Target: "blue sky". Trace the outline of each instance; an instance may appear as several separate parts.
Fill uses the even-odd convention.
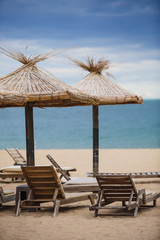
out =
[[[159,25],[160,21],[160,0],[97,0],[27,0],[0,0],[0,46],[9,47],[25,52],[25,47],[28,46],[28,54],[42,53],[50,50],[54,48],[74,48],[64,51],[64,54],[47,60],[39,65],[53,73],[60,79],[68,84],[72,84],[84,77],[87,73],[79,69],[71,63],[63,56],[70,56],[82,60],[88,55],[97,59],[103,57],[111,60],[111,66],[110,71],[115,77],[117,83],[131,91],[143,96],[145,98],[160,98],[160,29]],[[16,69],[20,64],[15,61],[0,54],[0,77]]]

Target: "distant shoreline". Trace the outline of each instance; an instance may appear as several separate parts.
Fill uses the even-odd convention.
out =
[[[141,172],[160,171],[160,149],[100,149],[99,154],[99,172]],[[77,168],[77,172],[74,173],[75,176],[84,176],[85,178],[87,172],[92,172],[93,166],[93,153],[92,149],[41,149],[37,150],[36,148],[35,153],[35,165],[50,165],[50,162],[45,155],[49,154],[57,161],[59,165],[64,166],[69,166]],[[14,164],[13,159],[9,155],[6,150],[0,150],[0,167],[10,166]],[[26,160],[26,150],[20,150],[20,152]]]
[[[38,148],[40,149],[36,148],[35,147],[35,151],[44,150],[50,150],[48,151],[53,150],[59,151],[64,150],[93,150],[93,148]],[[99,148],[99,150],[108,150],[106,151],[110,150],[108,151],[113,150],[148,150],[146,149],[151,150],[151,149],[156,150],[160,150],[160,148],[155,148],[152,147],[148,148]],[[26,149],[17,148],[20,150],[25,151]],[[4,151],[6,149],[0,149],[0,151]],[[14,148],[13,146],[12,148]]]

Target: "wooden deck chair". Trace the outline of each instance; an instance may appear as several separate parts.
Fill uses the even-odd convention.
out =
[[[6,148],[6,150],[12,158],[14,161],[15,162],[14,165],[26,165],[27,163],[23,156],[21,155],[17,148],[9,149]]]
[[[138,209],[141,206],[148,206],[147,203],[153,201],[153,206],[156,206],[156,199],[160,197],[160,193],[151,193],[147,195],[145,191],[145,189],[137,190],[131,176],[113,176],[97,175],[96,178],[100,188],[99,195],[98,193],[97,203],[91,206],[90,205],[90,210],[94,210],[94,216],[97,217],[98,215],[102,215],[103,214],[98,214],[99,209],[125,209],[130,210],[134,209],[134,217],[138,216],[137,215]],[[107,206],[110,204],[115,202],[122,202],[122,206]]]
[[[3,203],[7,203],[8,202],[16,200],[15,199],[15,191],[7,190],[3,190],[2,186],[1,188],[0,186],[0,205],[1,207]]]
[[[85,200],[89,199],[93,205],[94,202],[95,194],[91,193],[82,193],[74,195],[72,194],[67,197],[65,193],[59,177],[54,167],[52,166],[37,166],[33,167],[29,166],[28,167],[24,166],[21,166],[22,170],[27,183],[29,188],[29,194],[27,199],[23,201],[19,200],[16,215],[17,217],[20,213],[22,209],[27,208],[34,208],[38,209],[43,208],[53,208],[53,217],[55,217],[59,210],[59,206],[65,204],[82,201]],[[52,202],[53,206],[45,206],[41,203],[45,203],[47,202]]]
[[[48,154],[47,156],[46,154],[46,156],[54,166],[57,170],[58,168],[58,170],[60,173],[61,174],[60,179],[63,177],[68,181],[71,179],[69,172],[62,169],[54,159]]]

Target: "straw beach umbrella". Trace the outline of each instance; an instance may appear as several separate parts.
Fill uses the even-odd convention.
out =
[[[7,49],[0,48],[2,53],[22,63],[23,65],[13,72],[5,76],[0,78],[0,108],[9,107],[25,107],[26,138],[27,165],[34,165],[34,141],[33,118],[33,107],[63,107],[86,104],[90,105],[98,103],[98,98],[93,97],[78,90],[72,88],[67,85],[61,81],[57,79],[47,72],[35,64],[46,59],[52,55],[53,56],[53,52],[48,53],[35,56],[26,57],[24,54],[16,51],[11,51]],[[58,53],[55,49],[54,55]]]
[[[140,104],[143,102],[143,98],[138,96],[135,94],[128,91],[109,79],[110,77],[114,77],[108,72],[110,61],[101,59],[96,63],[94,63],[94,60],[88,57],[87,61],[86,63],[79,61],[75,59],[71,59],[73,62],[84,70],[89,71],[89,74],[83,79],[77,83],[72,86],[74,87],[89,94],[93,96],[97,96],[99,99],[99,105],[105,105],[128,104]],[[99,110],[98,105],[93,105],[93,174],[94,176],[97,172],[98,174],[99,162],[99,127],[98,112]],[[104,70],[109,78],[108,78],[102,74]]]

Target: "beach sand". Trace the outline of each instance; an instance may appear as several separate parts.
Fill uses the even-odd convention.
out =
[[[159,240],[160,238],[160,199],[158,199],[156,208],[150,208],[140,209],[136,218],[129,216],[109,216],[93,218],[93,213],[88,209],[90,202],[88,201],[67,205],[60,208],[60,212],[56,218],[52,218],[52,212],[51,210],[35,212],[22,212],[19,217],[15,217],[13,206],[0,209],[0,240],[29,240],[43,240],[41,239],[54,240],[99,240],[110,239],[115,240],[119,239],[128,240]],[[100,167],[99,172],[135,172],[160,171],[160,149],[114,149],[108,150],[100,150]],[[72,176],[87,177],[86,172],[92,172],[92,150],[36,150],[35,153],[36,165],[50,165],[50,161],[46,158],[46,154],[50,154],[61,166],[68,166],[75,167],[78,171],[72,173]],[[136,184],[137,188],[144,188],[148,190],[160,191],[160,179],[150,179],[151,182],[139,183]],[[0,150],[0,168],[13,165],[13,161],[9,155],[5,150]],[[1,183],[0,184],[6,190],[11,189],[15,190],[17,185],[21,185],[22,183]],[[25,158],[25,150],[20,150],[20,151]]]

